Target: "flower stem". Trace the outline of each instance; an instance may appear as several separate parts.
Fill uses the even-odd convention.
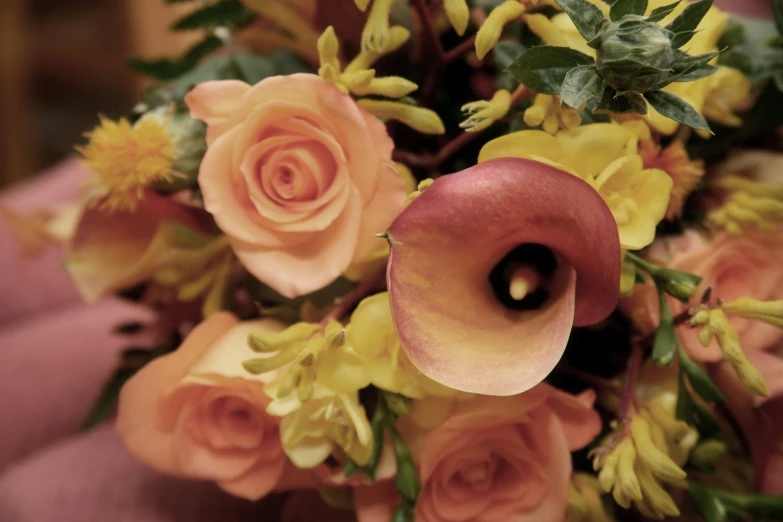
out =
[[[626,373],[621,393],[621,400],[618,413],[618,417],[625,427],[630,423],[630,411],[642,361],[643,349],[641,343],[635,342],[632,347],[629,359]]]
[[[444,50],[439,35],[430,15],[430,12],[424,0],[412,0],[413,6],[417,13],[423,28],[430,43],[430,45],[435,54],[436,59],[439,63],[443,60],[444,54]]]
[[[469,52],[472,50],[476,39],[476,35],[474,35],[448,51],[444,54],[443,59],[444,64],[448,64]]]
[[[343,296],[337,300],[336,305],[321,321],[321,325],[324,327],[332,320],[338,321],[342,318],[363,299],[378,289],[385,283],[386,265],[384,265],[376,272],[360,282],[359,284]]]

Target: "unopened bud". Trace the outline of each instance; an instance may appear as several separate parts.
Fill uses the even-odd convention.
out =
[[[478,31],[475,43],[476,52],[479,59],[483,59],[498,42],[505,26],[509,23],[520,17],[525,10],[525,6],[516,0],[508,0],[492,10]]]
[[[727,448],[725,442],[717,440],[707,440],[697,445],[694,449],[690,457],[691,462],[695,465],[703,469],[711,469],[717,460],[726,454]]]
[[[405,104],[399,102],[364,99],[356,103],[363,109],[381,119],[394,119],[424,134],[445,134],[445,128],[440,118],[434,111],[424,108]]]

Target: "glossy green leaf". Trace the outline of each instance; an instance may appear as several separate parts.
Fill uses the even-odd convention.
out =
[[[701,115],[689,104],[677,95],[664,91],[653,91],[645,93],[644,97],[657,112],[664,116],[689,126],[695,129],[711,131],[707,123]]]
[[[655,362],[660,365],[669,365],[672,363],[676,347],[678,343],[672,315],[666,299],[666,295],[662,289],[658,288],[660,319],[659,325],[655,333],[653,346],[652,357]]]
[[[582,65],[590,65],[594,63],[593,58],[578,51],[566,47],[546,46],[537,46],[529,49],[520,56],[507,70],[514,78],[527,87],[543,94],[559,94],[563,81],[570,70]]]
[[[613,88],[607,86],[604,90],[602,97],[595,109],[594,112],[598,114],[614,114],[637,113],[642,109],[638,102],[640,95],[637,93],[625,93],[621,95]],[[633,98],[628,95],[639,95]],[[646,114],[646,103],[643,109]]]
[[[722,501],[713,494],[711,489],[699,486],[698,484],[689,483],[688,491],[698,510],[706,522],[725,522],[728,520],[727,515],[727,511]]]
[[[669,4],[665,5],[652,10],[650,14],[647,18],[648,21],[658,22],[662,20],[667,17],[670,13],[674,11],[681,2],[681,0],[679,0]]]
[[[252,12],[245,7],[239,0],[222,0],[218,2],[207,4],[175,21],[170,28],[174,31],[180,31],[198,29],[207,29],[216,27],[222,25],[236,25],[244,23],[252,16]]]
[[[704,370],[690,358],[680,344],[676,342],[677,346],[677,350],[681,367],[687,376],[690,383],[696,393],[704,400],[710,402],[725,403],[726,399]]]
[[[597,28],[604,19],[603,14],[600,9],[586,0],[555,0],[558,4],[569,17],[572,21],[582,36],[588,41],[593,39],[597,33]]]
[[[675,18],[666,28],[675,35],[672,39],[672,46],[676,48],[680,47],[689,41],[703,18],[712,6],[714,0],[700,0],[687,6],[680,15]]]
[[[585,65],[574,68],[567,73],[561,88],[561,100],[567,105],[574,108],[578,108],[590,100],[598,98],[602,95],[604,88],[603,81],[599,75],[594,65]]]
[[[610,11],[610,17],[612,21],[618,20],[624,16],[629,15],[644,15],[647,9],[648,1],[646,0],[618,0],[612,4]]]

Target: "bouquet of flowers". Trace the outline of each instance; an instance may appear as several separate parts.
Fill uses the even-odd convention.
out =
[[[212,481],[232,495],[254,500],[273,494],[284,496],[283,520],[357,520],[361,522],[602,522],[614,520],[783,520],[783,156],[779,152],[783,119],[783,2],[774,1],[774,21],[731,16],[705,0],[217,0],[199,3],[171,29],[198,31],[203,37],[179,59],[131,60],[132,67],[157,79],[127,117],[101,120],[78,151],[94,176],[81,201],[52,213],[45,227],[68,248],[66,267],[87,302],[116,293],[156,309],[155,323],[117,325],[120,332],[154,332],[157,345],[129,350],[87,424],[98,422],[117,399],[117,428],[129,452],[156,470],[188,479]]]

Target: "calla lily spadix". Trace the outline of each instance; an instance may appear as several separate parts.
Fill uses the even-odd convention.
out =
[[[621,255],[617,226],[611,212],[598,193],[582,179],[543,163],[527,159],[499,158],[438,179],[418,197],[394,220],[387,233],[392,248],[386,273],[393,317],[402,346],[415,366],[433,380],[462,391],[493,395],[518,394],[541,382],[563,355],[572,327],[590,325],[605,319],[617,305]]]

